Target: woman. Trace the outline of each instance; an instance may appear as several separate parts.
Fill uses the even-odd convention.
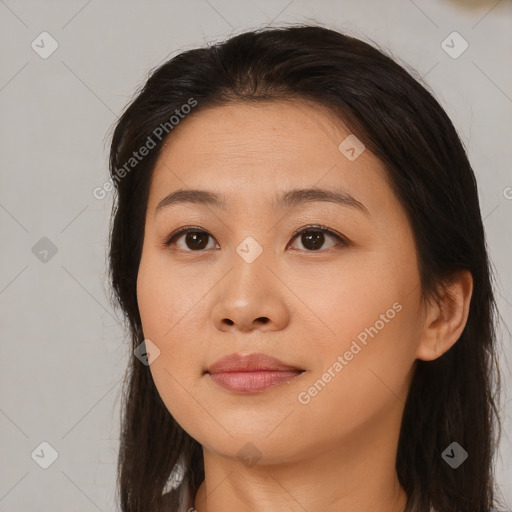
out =
[[[495,353],[495,302],[474,173],[451,121],[430,93],[387,55],[362,41],[320,26],[296,26],[247,32],[216,45],[183,52],[158,68],[117,122],[111,144],[110,169],[118,197],[113,211],[109,261],[114,294],[129,323],[133,353],[127,376],[123,407],[118,489],[122,512],[163,510],[337,511],[378,512],[490,512],[496,503],[492,477],[493,456],[498,437],[499,376]]]

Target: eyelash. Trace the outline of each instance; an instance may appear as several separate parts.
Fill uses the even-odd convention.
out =
[[[293,240],[298,236],[304,232],[313,231],[321,232],[327,234],[337,240],[337,244],[330,249],[340,246],[345,247],[350,245],[350,241],[346,238],[338,233],[322,225],[309,225],[296,230],[292,235],[291,240]],[[212,238],[214,238],[208,232],[201,228],[194,226],[185,226],[175,231],[165,240],[164,245],[166,247],[172,246],[174,241],[180,236],[189,232],[194,232],[205,233]],[[313,253],[318,252],[324,252],[321,250],[306,250],[304,251]],[[195,251],[187,250],[184,252],[204,252],[204,250],[199,250]]]

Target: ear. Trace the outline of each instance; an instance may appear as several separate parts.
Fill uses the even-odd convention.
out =
[[[444,286],[442,296],[439,302],[433,303],[429,301],[426,305],[426,316],[425,322],[416,354],[417,359],[428,361],[436,359],[445,353],[456,343],[463,331],[467,321],[473,288],[473,279],[471,273],[467,270],[458,270],[450,279],[448,284]]]

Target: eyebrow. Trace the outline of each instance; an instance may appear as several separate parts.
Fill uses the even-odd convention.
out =
[[[295,189],[284,192],[282,195],[273,197],[270,202],[271,206],[274,210],[278,210],[286,208],[292,208],[306,203],[317,202],[328,202],[335,203],[339,205],[356,209],[369,216],[371,216],[367,208],[360,202],[348,193],[342,190],[335,190],[313,187],[315,188]],[[160,201],[155,210],[155,215],[164,209],[173,205],[188,203],[206,205],[227,209],[227,202],[225,196],[204,190],[192,189],[180,189],[169,194]]]

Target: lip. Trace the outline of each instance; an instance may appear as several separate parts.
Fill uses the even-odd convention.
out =
[[[207,368],[206,373],[215,374],[215,373],[238,372],[269,371],[287,371],[291,370],[298,371],[304,371],[304,369],[285,363],[273,357],[263,353],[253,353],[245,355],[234,353],[223,357]]]
[[[292,365],[287,364],[271,356],[261,353],[254,353],[249,355],[231,354],[220,359],[208,368],[205,373],[217,384],[226,389],[231,391],[245,393],[260,392],[285,382],[289,383],[293,379],[301,375],[305,370]]]

